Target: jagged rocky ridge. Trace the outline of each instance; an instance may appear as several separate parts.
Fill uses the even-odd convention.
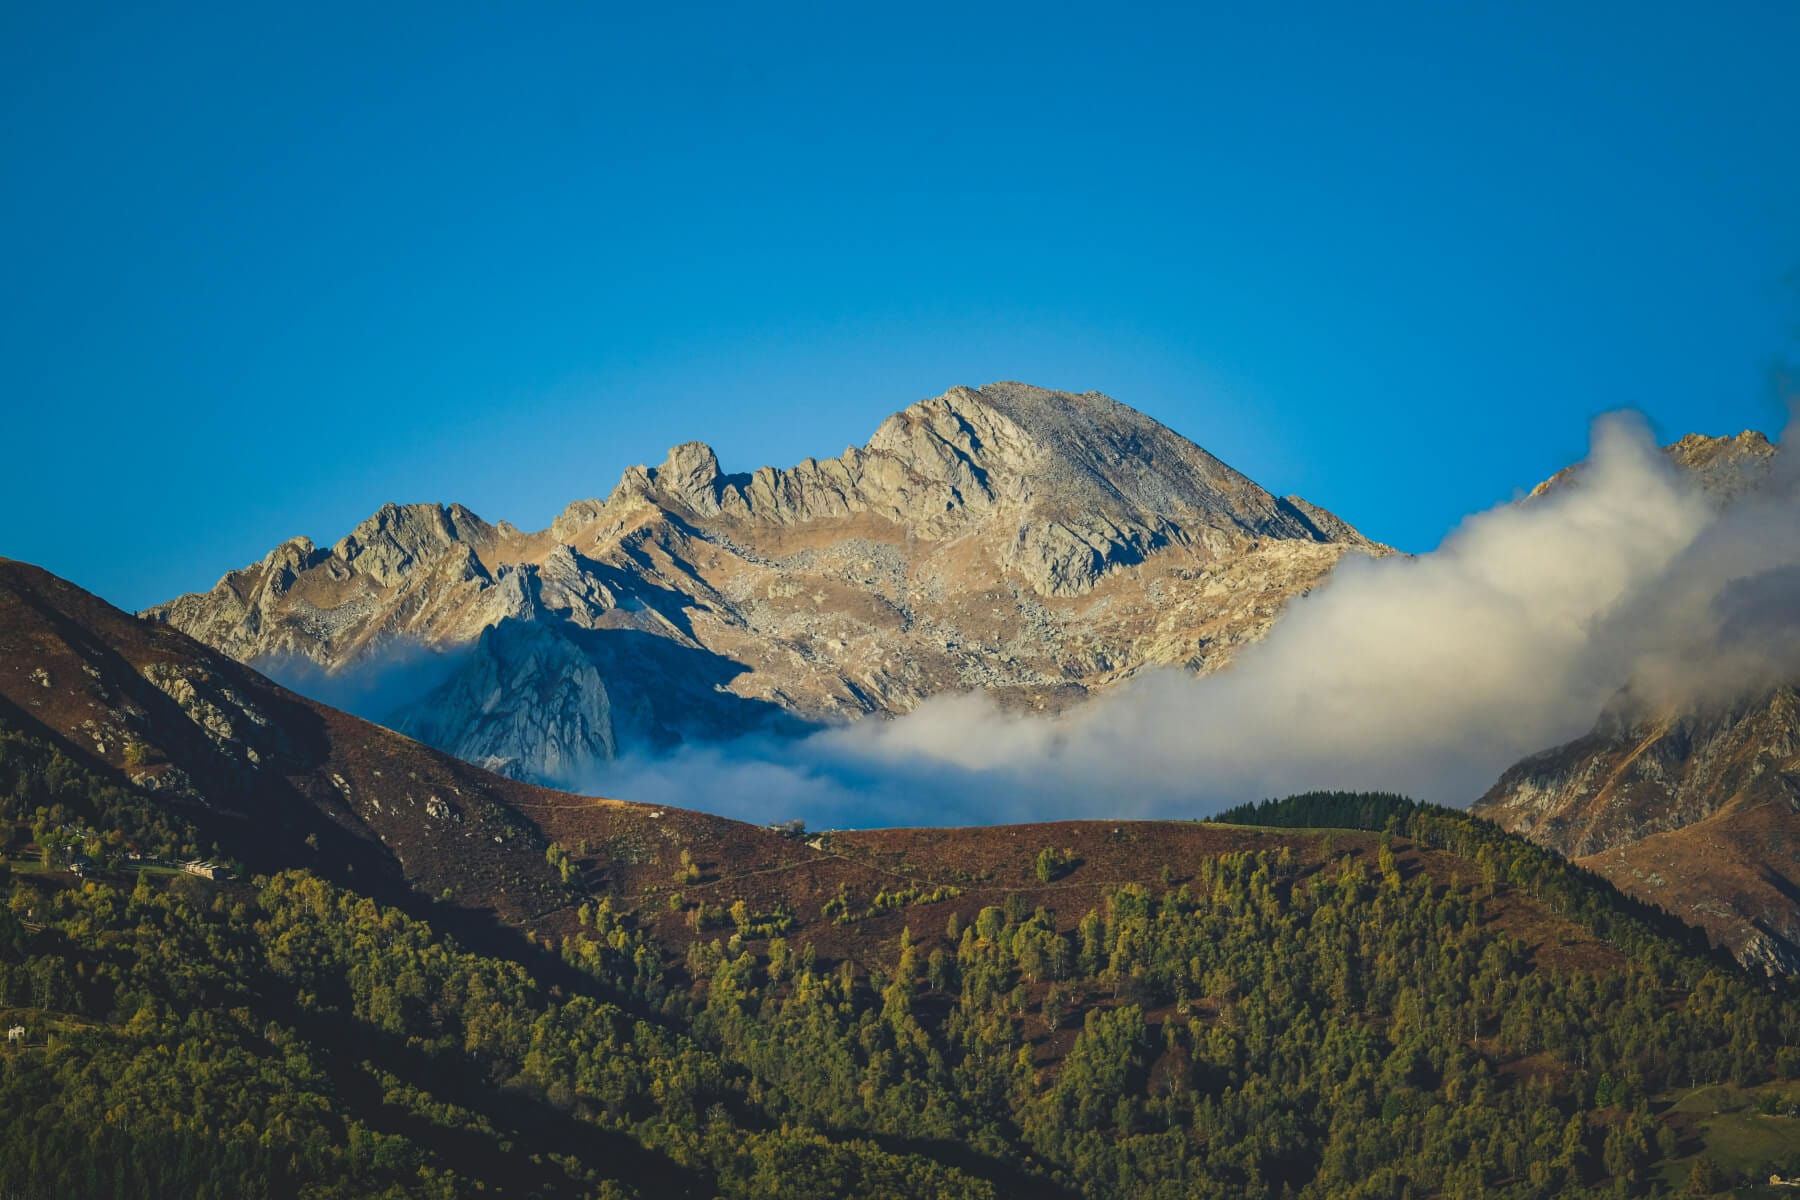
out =
[[[1335,516],[1296,497],[1278,498],[1166,427],[1110,398],[1001,383],[924,400],[885,420],[866,445],[787,469],[728,476],[704,443],[677,445],[659,467],[631,467],[606,499],[575,502],[540,533],[486,522],[459,505],[386,506],[329,550],[295,538],[206,592],[184,596],[145,613],[279,676],[310,672],[319,687],[385,675],[349,706],[466,758],[522,778],[568,783],[620,750],[904,712],[932,694],[982,688],[1019,707],[1056,709],[1156,665],[1211,671],[1266,630],[1286,601],[1316,585],[1345,552],[1386,553]]]
[[[1776,460],[1777,446],[1759,431],[1748,430],[1734,436],[1713,436],[1689,434],[1662,448],[1668,461],[1694,482],[1719,505],[1727,505],[1755,492],[1768,479]],[[1554,489],[1578,483],[1582,467],[1578,464],[1561,471],[1540,483],[1529,493],[1530,497],[1540,496]]]

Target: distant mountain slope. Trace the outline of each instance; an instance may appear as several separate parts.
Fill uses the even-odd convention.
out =
[[[1740,692],[1705,699],[1646,702],[1630,687],[1623,689],[1586,735],[1518,762],[1473,806],[1475,812],[1599,871],[1624,890],[1667,908],[1707,930],[1746,962],[1774,971],[1800,972],[1800,691],[1746,679]],[[1723,508],[1755,496],[1774,471],[1779,449],[1760,433],[1749,431],[1734,437],[1686,436],[1664,451]],[[1563,472],[1535,489],[1533,495],[1579,483],[1579,475]]]
[[[1778,788],[1746,792],[1700,822],[1590,855],[1579,861],[1626,892],[1660,906],[1705,929],[1747,965],[1774,974],[1800,975],[1800,808],[1795,805],[1791,776]]]
[[[1710,932],[1747,962],[1800,974],[1800,693],[1790,686],[1725,703],[1643,712],[1622,696],[1588,735],[1515,764],[1473,808],[1474,812],[1599,871],[1624,890],[1669,909]]]
[[[461,905],[518,921],[567,902],[563,889],[544,857],[544,837],[513,805],[537,790],[488,774],[400,735],[302,698],[173,629],[137,619],[37,567],[0,558],[0,722],[44,734],[170,807],[255,870],[304,865],[378,896],[449,894]]]
[[[386,672],[403,679],[417,647],[447,653],[413,690],[386,688],[361,711],[514,777],[569,783],[625,746],[655,746],[906,711],[931,694],[982,688],[1019,707],[1055,709],[1157,664],[1210,671],[1264,632],[1287,600],[1315,586],[1345,552],[1386,553],[1338,518],[1297,498],[1280,499],[1159,423],[1109,398],[1002,383],[927,399],[887,419],[865,446],[791,468],[727,476],[704,443],[678,445],[658,468],[631,467],[607,499],[576,502],[538,534],[487,523],[459,506],[386,506],[329,550],[296,538],[213,587],[146,612],[242,660],[289,672],[303,664],[322,689]]]
[[[1503,814],[1508,827],[1574,858],[1702,821],[1746,797],[1767,796],[1791,805],[1800,795],[1800,777],[1791,773],[1800,765],[1800,697],[1791,686],[1733,702],[1689,707],[1638,708],[1625,693],[1586,736],[1523,760],[1508,770],[1476,806],[1477,811]]]
[[[1735,436],[1686,435],[1663,448],[1668,460],[1720,503],[1728,503],[1753,491],[1767,479],[1776,459],[1777,446],[1759,431],[1747,430]],[[1579,479],[1580,466],[1570,466],[1532,488],[1530,496],[1538,496]]]

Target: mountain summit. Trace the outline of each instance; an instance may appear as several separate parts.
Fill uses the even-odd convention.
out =
[[[1266,630],[1285,601],[1317,584],[1345,552],[1386,553],[1335,516],[1296,497],[1279,498],[1162,424],[1108,397],[1000,383],[952,390],[888,417],[865,445],[832,458],[734,476],[704,442],[676,445],[661,465],[630,467],[606,499],[574,502],[540,533],[486,522],[459,505],[387,505],[327,551],[297,537],[203,593],[184,596],[146,612],[236,657],[314,686],[433,744],[520,778],[569,783],[620,750],[904,712],[932,694],[982,688],[1021,708],[1054,709],[1155,665],[1212,670]]]
[[[576,542],[602,511],[616,517],[637,502],[722,521],[789,526],[869,516],[907,527],[917,538],[944,539],[983,525],[1008,527],[1013,535],[1004,563],[1044,595],[1076,595],[1091,589],[1104,573],[1173,542],[1202,539],[1221,549],[1231,534],[1325,542],[1362,540],[1346,524],[1300,500],[1279,500],[1199,447],[1146,416],[1100,393],[1072,394],[1001,382],[981,389],[959,388],[895,414],[881,425],[867,444],[825,461],[809,459],[788,471],[765,467],[748,476],[724,476],[712,448],[697,442],[674,447],[662,467],[629,469],[605,505],[575,504],[554,526]]]

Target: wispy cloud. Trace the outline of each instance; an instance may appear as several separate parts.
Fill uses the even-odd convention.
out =
[[[260,658],[250,665],[282,685],[309,698],[378,723],[394,725],[450,679],[465,662],[472,646],[445,650],[428,646],[409,638],[397,638],[381,649],[357,661],[353,669],[329,671],[301,655]]]

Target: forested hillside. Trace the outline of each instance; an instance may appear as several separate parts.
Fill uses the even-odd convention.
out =
[[[37,853],[12,862],[0,927],[0,1003],[25,1036],[0,1054],[0,1191],[19,1196],[730,1196],[1357,1196],[1642,1194],[1731,1183],[1731,1171],[1800,1170],[1800,1148],[1736,1166],[1699,1156],[1708,1133],[1669,1105],[1670,1094],[1713,1082],[1759,1090],[1772,1129],[1800,1129],[1784,1109],[1800,1099],[1800,1008],[1546,853],[1461,815],[1380,797],[1344,800],[1331,823],[1381,826],[1385,833],[1316,832],[1245,844],[1101,887],[1098,902],[1059,912],[1047,899],[1090,895],[1077,882],[1100,848],[1040,846],[1016,826],[1017,888],[963,870],[969,890],[901,898],[878,920],[854,902],[807,921],[731,905],[716,932],[684,919],[685,939],[656,934],[669,920],[608,894],[582,901],[577,933],[531,939],[513,959],[473,955],[430,924],[298,870],[228,883],[143,866],[122,852],[99,879],[44,867],[60,852],[29,840],[64,827],[83,829],[88,847],[181,847],[190,834],[41,740],[12,733],[1,742],[0,798],[16,839]],[[930,853],[923,841],[887,861]]]

